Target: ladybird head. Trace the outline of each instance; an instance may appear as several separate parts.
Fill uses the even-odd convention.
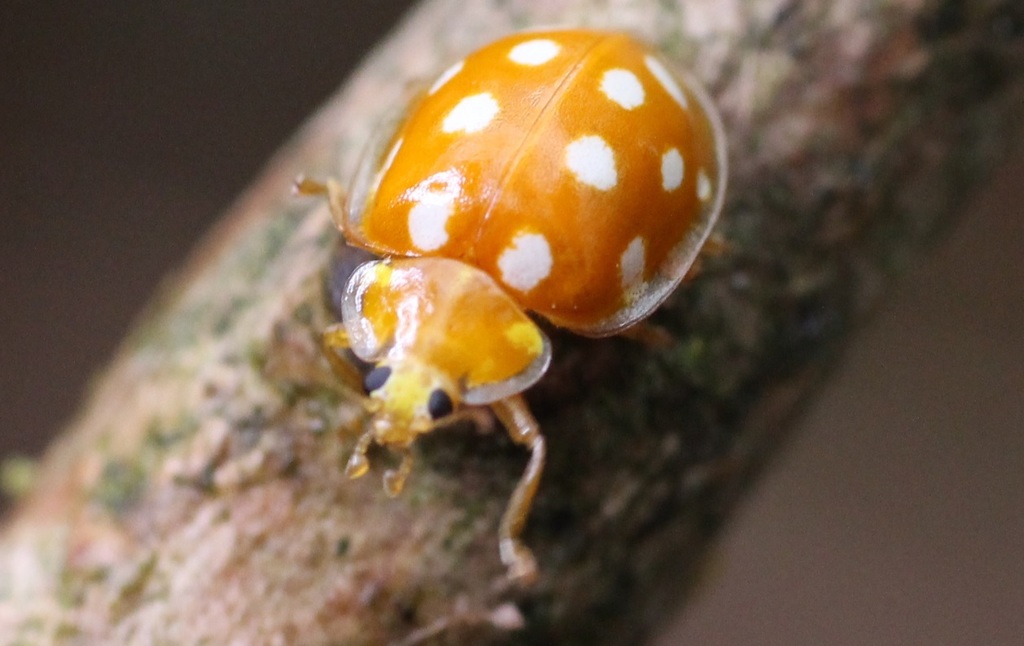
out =
[[[351,349],[358,357],[375,365],[364,379],[368,410],[374,415],[371,424],[376,442],[402,446],[435,426],[462,404],[483,405],[514,395],[532,385],[545,372],[551,355],[547,338],[516,302],[482,271],[454,259],[429,258],[395,258],[365,263],[353,272],[342,298],[342,315]]]
[[[376,365],[364,378],[364,386],[367,396],[366,408],[373,414],[371,425],[376,441],[382,444],[406,445],[418,435],[429,431],[438,422],[453,413],[460,400],[458,389],[443,372],[436,367],[411,358],[394,361],[385,359]]]

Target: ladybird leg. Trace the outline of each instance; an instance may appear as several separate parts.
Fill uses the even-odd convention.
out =
[[[337,323],[327,327],[321,335],[321,349],[333,371],[347,386],[359,393],[363,392],[362,378],[356,367],[338,355],[338,351],[349,348],[348,336],[343,324]]]
[[[516,395],[491,404],[495,414],[505,427],[513,441],[532,450],[530,460],[513,493],[501,522],[499,533],[499,549],[502,562],[506,565],[510,578],[527,584],[535,580],[537,573],[536,561],[530,549],[524,545],[520,538],[539,484],[545,460],[546,444],[537,422],[521,395]]]
[[[345,214],[347,197],[339,183],[333,180],[328,180],[326,185],[329,208],[334,222],[343,233],[347,239],[350,237],[345,227]]]
[[[694,261],[685,274],[683,280],[688,281],[692,280],[700,274],[703,270],[705,260],[709,258],[714,258],[722,256],[730,251],[731,246],[721,234],[712,233],[704,243]]]
[[[448,427],[464,422],[472,425],[482,434],[487,434],[494,431],[495,423],[494,416],[488,411],[486,407],[474,406],[466,406],[458,409],[438,422],[438,427]]]
[[[385,491],[389,497],[397,497],[401,492],[407,478],[411,472],[413,461],[411,450],[407,447],[400,449],[401,459],[399,466],[395,469],[390,469],[385,472],[383,478],[383,482]]]
[[[295,195],[305,197],[317,197],[327,195],[327,189],[325,184],[308,178],[304,176],[298,176],[293,182],[292,190]]]
[[[663,349],[671,345],[674,337],[668,330],[649,321],[645,320],[637,323],[619,332],[618,336],[641,343],[652,349]]]
[[[293,184],[293,190],[296,195],[311,197],[326,197],[333,220],[338,228],[348,237],[345,227],[345,215],[347,196],[337,181],[331,180],[320,182],[303,177],[298,177]]]
[[[366,454],[374,440],[374,434],[371,428],[361,435],[347,463],[345,470],[345,474],[351,479],[356,479],[366,474],[369,468],[369,464]]]
[[[721,256],[727,253],[731,250],[731,246],[724,236],[719,233],[713,232],[709,236],[699,252],[702,257],[716,257]]]

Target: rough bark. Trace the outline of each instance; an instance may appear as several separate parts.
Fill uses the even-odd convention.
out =
[[[995,164],[1024,115],[1024,14],[1016,0],[935,1],[643,0],[437,0],[424,3],[303,130],[150,307],[75,419],[38,467],[38,481],[0,532],[0,638],[4,643],[345,644],[416,643],[636,643],[674,607],[695,579],[708,541],[782,437],[794,414],[833,364],[847,337],[899,270],[909,265]],[[419,442],[416,468],[401,498],[386,498],[377,476],[350,482],[340,470],[362,422],[360,400],[334,380],[316,346],[318,332],[333,319],[330,275],[337,236],[322,204],[289,196],[294,175],[347,175],[377,116],[422,80],[477,45],[513,29],[552,23],[622,27],[643,35],[703,79],[721,109],[730,137],[731,182],[719,231],[730,246],[657,312],[654,320],[674,335],[670,346],[654,352],[621,339],[585,340],[554,331],[555,365],[528,397],[549,440],[549,465],[526,535],[542,566],[541,580],[529,590],[508,585],[495,548],[498,518],[527,457],[502,434],[462,425]],[[373,454],[376,476],[389,457]]]

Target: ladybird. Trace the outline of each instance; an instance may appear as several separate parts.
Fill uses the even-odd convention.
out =
[[[342,322],[327,329],[322,339],[331,364],[349,381],[360,379],[371,418],[345,469],[352,479],[368,472],[367,449],[376,442],[401,454],[401,464],[383,475],[386,492],[397,496],[412,468],[411,446],[416,437],[453,420],[464,407],[488,406],[516,442],[532,454],[501,521],[498,552],[511,578],[528,582],[537,575],[536,561],[520,537],[543,470],[546,442],[521,393],[543,376],[551,358],[551,343],[529,314],[581,335],[600,337],[622,333],[642,322],[678,285],[701,251],[720,211],[726,180],[725,142],[721,123],[708,97],[696,83],[675,73],[650,47],[624,33],[575,29],[517,33],[488,44],[442,72],[395,125],[379,134],[347,192],[336,182],[299,181],[300,193],[326,195],[333,216],[346,241],[380,256],[359,266],[349,278],[341,300]],[[362,378],[337,353],[345,348],[374,367]]]

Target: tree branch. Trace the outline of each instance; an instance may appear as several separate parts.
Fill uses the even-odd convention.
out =
[[[896,273],[908,266],[997,162],[1024,115],[1024,15],[1012,0],[833,2],[773,0],[606,1],[438,0],[422,4],[275,161],[143,317],[77,417],[41,463],[37,484],[0,532],[0,634],[9,643],[485,643],[636,642],[675,605],[697,574],[708,541],[836,358],[846,339]],[[348,481],[341,469],[363,422],[361,402],[332,376],[317,344],[318,333],[333,321],[330,268],[352,261],[348,251],[335,252],[336,236],[324,205],[288,195],[293,176],[347,175],[379,114],[422,80],[481,43],[517,28],[553,23],[611,26],[639,32],[704,80],[722,111],[730,137],[731,184],[719,231],[730,247],[654,316],[674,340],[657,353],[622,339],[586,340],[552,330],[556,358],[548,376],[527,395],[549,442],[548,467],[524,538],[540,560],[541,580],[523,591],[508,585],[495,548],[499,517],[528,456],[505,437],[465,423],[417,443],[417,466],[401,498],[388,499],[376,478]],[[372,455],[378,476],[389,458]]]

